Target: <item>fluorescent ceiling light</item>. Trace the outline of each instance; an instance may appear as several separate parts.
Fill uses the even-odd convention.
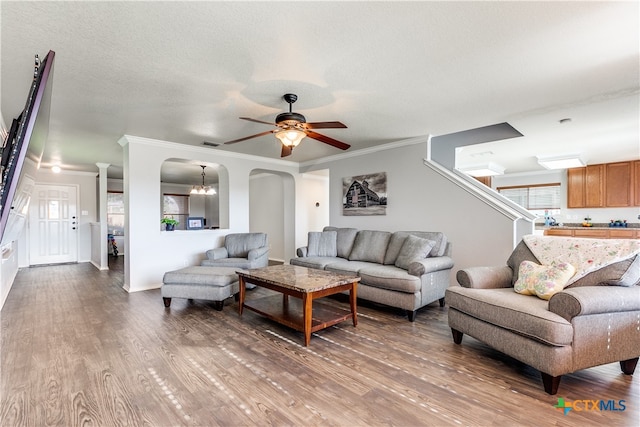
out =
[[[583,167],[587,165],[581,158],[579,154],[570,154],[572,155],[548,156],[537,156],[539,164],[545,168],[550,170],[555,169],[566,169],[570,168]]]
[[[484,164],[480,165],[470,166],[459,168],[459,170],[469,175],[474,177],[495,176],[504,174],[505,168],[493,162],[489,162],[488,164]]]

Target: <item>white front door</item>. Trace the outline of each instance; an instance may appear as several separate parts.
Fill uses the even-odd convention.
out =
[[[30,265],[49,264],[73,262],[77,262],[78,228],[78,222],[76,201],[77,197],[77,187],[60,185],[42,185],[36,184],[29,209],[29,221]]]

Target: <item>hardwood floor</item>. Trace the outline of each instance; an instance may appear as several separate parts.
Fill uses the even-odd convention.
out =
[[[170,309],[164,308],[159,289],[129,294],[122,289],[122,274],[115,265],[112,271],[97,271],[90,263],[21,269],[0,316],[1,339],[0,354],[0,426],[91,425],[205,426],[276,425],[317,426],[515,425],[534,426],[637,425],[640,418],[640,378],[622,375],[618,364],[610,364],[564,376],[557,397],[544,394],[539,372],[465,336],[460,346],[454,344],[447,323],[447,307],[440,308],[437,302],[421,310],[413,324],[399,311],[360,302],[357,329],[348,321],[314,334],[309,347],[304,348],[302,334],[267,320],[247,310],[240,319],[235,301],[231,298],[220,313],[211,302],[174,299]],[[625,411],[571,411],[566,415],[555,406],[560,396],[567,400],[625,400]],[[349,310],[347,298],[333,298],[318,302]],[[266,295],[269,291],[259,288],[248,292],[247,299]]]

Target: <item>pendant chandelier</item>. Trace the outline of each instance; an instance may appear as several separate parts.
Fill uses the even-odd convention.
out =
[[[213,187],[209,186],[205,186],[205,170],[206,166],[204,165],[199,165],[202,169],[202,185],[194,185],[191,190],[190,194],[207,195],[212,195],[216,194],[216,190]]]

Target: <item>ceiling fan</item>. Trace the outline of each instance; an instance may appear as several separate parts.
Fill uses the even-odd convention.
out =
[[[271,123],[246,117],[239,117],[241,119],[264,124],[274,125],[278,128],[272,130],[266,131],[253,135],[226,142],[224,144],[231,144],[272,133],[282,142],[281,158],[291,155],[293,150],[299,143],[306,136],[319,141],[343,150],[350,148],[350,145],[318,133],[313,129],[347,128],[347,126],[338,121],[321,122],[307,123],[305,117],[301,114],[292,111],[292,105],[298,98],[296,94],[284,94],[283,98],[289,105],[289,112],[279,113],[275,120],[275,123]]]

